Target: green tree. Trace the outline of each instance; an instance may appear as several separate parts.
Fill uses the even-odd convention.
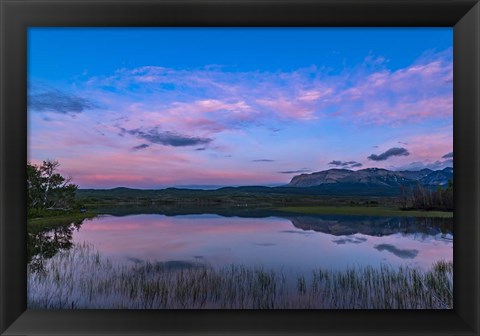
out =
[[[66,178],[57,172],[60,165],[58,161],[52,160],[45,160],[40,167],[38,166],[27,163],[27,183],[28,205],[28,209],[38,209],[42,210],[49,209],[68,209],[74,206],[75,202],[75,193],[78,187],[77,185],[70,183],[71,178]]]
[[[27,206],[30,210],[30,208],[38,208],[41,204],[42,191],[41,188],[41,173],[39,169],[35,166],[27,162]]]

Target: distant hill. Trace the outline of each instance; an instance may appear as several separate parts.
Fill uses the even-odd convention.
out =
[[[252,202],[263,203],[269,203],[288,198],[298,199],[313,196],[345,197],[368,196],[393,197],[401,195],[401,186],[407,187],[410,191],[420,183],[427,189],[434,190],[439,186],[446,186],[449,180],[453,179],[453,168],[447,168],[435,171],[428,169],[416,171],[393,171],[377,168],[369,168],[356,171],[344,169],[333,169],[307,174],[296,175],[287,185],[279,186],[255,186],[225,187],[214,189],[186,188],[173,188],[144,190],[121,187],[110,189],[80,189],[75,193],[81,198],[88,198],[93,201],[98,202],[114,200],[130,201],[135,200],[148,202],[153,201],[168,203],[198,203],[219,204],[228,203],[243,204]]]
[[[397,189],[401,186],[410,186],[420,183],[425,186],[442,186],[447,185],[449,180],[453,179],[453,168],[448,167],[442,170],[434,171],[430,169],[424,169],[417,171],[391,171],[386,169],[376,168],[369,168],[355,171],[344,169],[331,169],[313,173],[294,176],[287,187],[316,187],[329,185],[329,189],[335,188],[344,189],[347,185],[356,186],[362,186],[372,188],[395,188]]]

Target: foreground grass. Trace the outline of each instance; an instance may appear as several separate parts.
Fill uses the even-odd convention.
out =
[[[453,263],[439,262],[427,272],[405,267],[395,269],[385,266],[378,268],[366,267],[337,271],[320,269],[313,271],[310,277],[297,276],[295,285],[288,283],[284,275],[275,271],[234,265],[218,269],[202,266],[179,269],[168,268],[163,264],[140,264],[132,266],[116,266],[104,259],[90,247],[83,245],[60,253],[44,262],[45,272],[32,272],[29,268],[28,281],[28,309],[128,308],[139,309],[215,308],[282,309],[326,308],[331,309],[450,309],[453,305]]]
[[[410,217],[428,217],[453,218],[453,212],[433,211],[405,210],[400,210],[395,208],[364,206],[293,206],[291,207],[283,207],[276,210],[294,213],[309,214],[321,214],[344,215],[354,215],[377,216],[387,216]]]

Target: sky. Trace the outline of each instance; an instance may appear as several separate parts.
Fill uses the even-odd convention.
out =
[[[120,186],[145,189],[178,186],[198,187],[287,184],[294,175],[336,168],[356,170],[374,167],[396,170],[437,169],[453,166],[453,87],[452,83],[453,33],[452,28],[59,28],[28,28],[28,160],[36,165],[47,159],[60,161],[60,173],[68,176],[81,188],[111,188]]]

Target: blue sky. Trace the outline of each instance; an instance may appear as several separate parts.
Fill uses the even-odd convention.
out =
[[[85,73],[92,75],[107,75],[122,67],[134,68],[150,64],[161,64],[165,67],[174,68],[192,69],[209,65],[222,65],[232,70],[243,71],[290,71],[310,65],[330,67],[333,74],[359,65],[369,55],[386,57],[392,70],[408,66],[426,51],[441,51],[452,47],[453,36],[451,28],[285,28],[152,28],[30,28],[28,33],[29,63],[29,77],[63,81],[77,77]]]
[[[285,183],[298,172],[308,172],[337,167],[359,169],[376,166],[392,169],[440,168],[451,165],[451,159],[442,157],[452,151],[452,29],[448,28],[101,28],[29,28],[28,37],[29,124],[29,159],[34,163],[50,157],[59,160],[65,172],[72,175],[80,187],[111,187],[120,185],[146,188],[188,184],[233,185]],[[387,159],[378,161],[370,159],[388,151]]]

